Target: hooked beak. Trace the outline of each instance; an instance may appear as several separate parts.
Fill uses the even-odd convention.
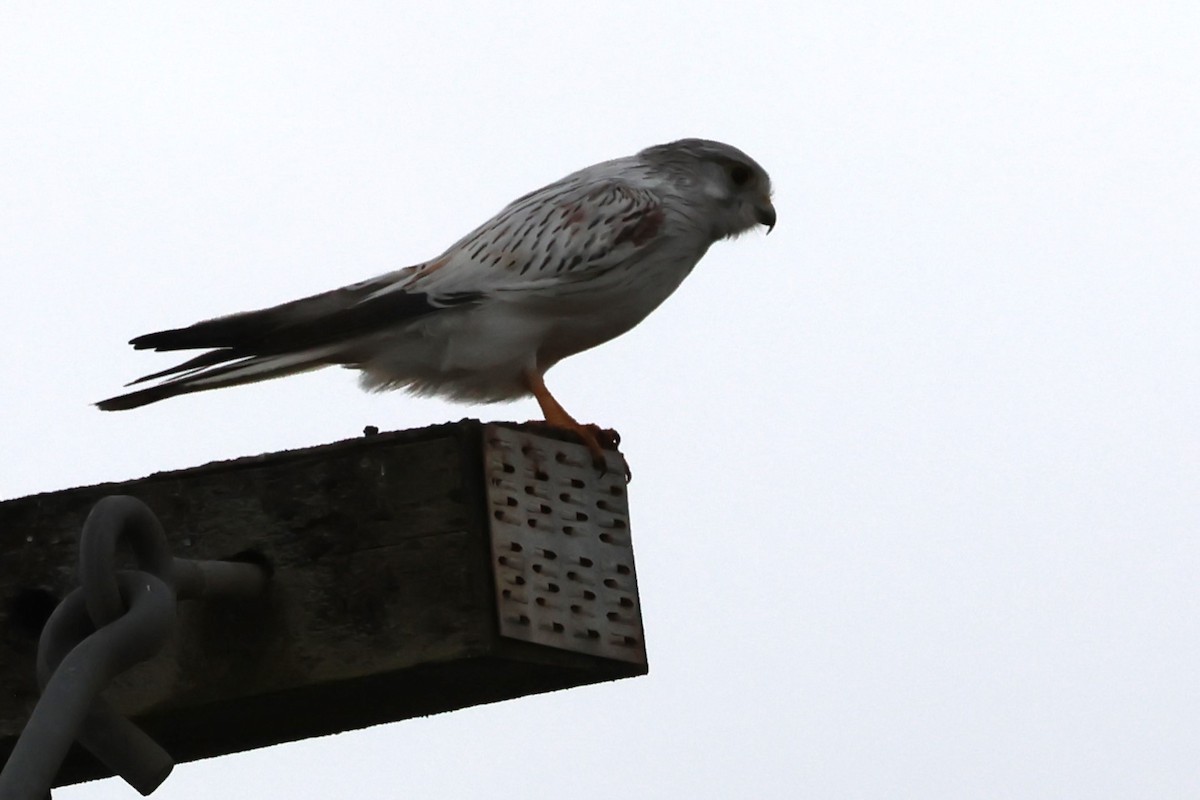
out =
[[[768,227],[768,234],[772,231],[776,223],[777,216],[774,208],[769,199],[765,199],[760,204],[755,207],[755,217],[758,222]]]

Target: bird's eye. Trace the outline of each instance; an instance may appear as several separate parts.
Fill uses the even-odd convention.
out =
[[[740,187],[746,184],[751,179],[751,173],[748,167],[742,164],[735,164],[731,166],[729,173],[730,178],[734,185]]]

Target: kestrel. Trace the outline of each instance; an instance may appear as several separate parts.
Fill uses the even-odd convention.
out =
[[[457,401],[498,402],[533,395],[549,426],[575,431],[599,461],[603,457],[597,427],[578,423],[547,390],[543,374],[561,360],[630,331],[674,291],[715,241],[736,236],[760,224],[772,229],[776,220],[769,177],[762,167],[740,150],[716,141],[686,138],[583,169],[519,198],[433,259],[345,287],[262,310],[239,313],[133,338],[133,348],[163,351],[206,349],[186,362],[128,384],[167,378],[158,384],[96,403],[104,411],[128,409],[182,394],[254,382],[334,365],[361,370],[361,385],[368,390],[404,389],[419,395],[441,395]]]

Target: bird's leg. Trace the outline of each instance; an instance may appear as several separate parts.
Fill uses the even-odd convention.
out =
[[[552,395],[547,388],[541,375],[534,370],[525,370],[524,377],[527,385],[540,407],[546,422],[551,426],[576,431],[583,427],[580,423],[571,416]]]
[[[552,395],[546,386],[540,373],[530,368],[523,373],[527,385],[540,407],[547,425],[557,428],[572,431],[582,440],[592,455],[594,462],[603,473],[606,463],[605,449],[600,440],[602,436],[613,449],[620,441],[615,432],[605,430],[594,424],[585,425],[580,423],[571,416]]]

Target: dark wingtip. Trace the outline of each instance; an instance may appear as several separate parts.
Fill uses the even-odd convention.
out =
[[[141,335],[132,339],[128,342],[135,350],[157,349],[163,341],[164,335],[176,333],[176,331],[162,331],[153,333]]]
[[[245,324],[237,320],[247,315],[235,315],[197,323],[188,327],[164,330],[141,335],[128,341],[136,350],[152,349],[158,351],[230,346],[233,340],[241,334]]]

